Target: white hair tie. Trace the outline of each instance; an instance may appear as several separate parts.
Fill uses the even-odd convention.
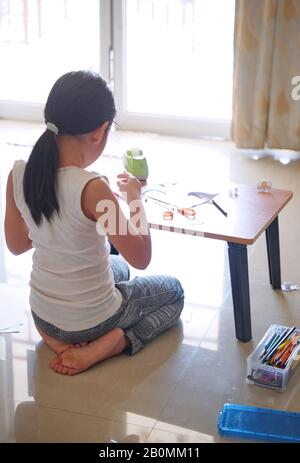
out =
[[[52,132],[57,136],[59,132],[59,131],[58,127],[54,124],[50,122],[47,122],[46,126],[48,130],[50,130]]]

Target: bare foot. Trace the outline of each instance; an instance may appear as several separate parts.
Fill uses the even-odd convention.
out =
[[[38,327],[36,325],[36,328],[43,340],[48,346],[52,351],[59,355],[66,351],[67,349],[74,348],[82,347],[87,345],[88,343],[87,342],[83,343],[72,344],[68,344],[58,340],[48,335]]]
[[[120,353],[127,347],[127,342],[123,330],[119,328],[115,328],[96,340],[91,342],[87,345],[78,349],[70,348],[54,358],[50,363],[51,368],[58,373],[66,375],[75,375],[87,369],[96,363]]]
[[[66,345],[69,346],[64,351],[60,353],[51,360],[49,364],[50,368],[54,369],[54,368],[57,363],[61,363],[61,358],[60,354],[64,352],[68,349],[72,349],[70,348],[77,349],[88,345],[88,342],[83,342],[79,344],[70,344]]]

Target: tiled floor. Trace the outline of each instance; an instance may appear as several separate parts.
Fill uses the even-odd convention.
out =
[[[186,301],[180,324],[163,335],[134,357],[122,355],[98,365],[79,375],[68,378],[55,373],[47,366],[53,354],[40,340],[30,317],[27,301],[31,254],[15,257],[5,250],[7,282],[0,285],[0,310],[26,310],[23,326],[20,333],[0,335],[0,442],[108,442],[112,440],[120,442],[186,442],[230,442],[218,435],[217,426],[218,413],[225,402],[246,404],[300,412],[300,371],[292,379],[286,392],[282,394],[245,383],[246,358],[271,324],[300,325],[300,292],[284,293],[272,290],[268,281],[267,261],[264,235],[249,250],[249,262],[252,315],[253,341],[244,344],[237,341],[235,336],[226,243],[153,230],[153,259],[148,269],[141,273],[171,273],[181,280],[186,292]],[[137,145],[142,147],[148,155],[150,171],[155,181],[186,180],[203,188],[221,189],[229,181],[254,184],[263,179],[271,180],[274,187],[294,190],[294,198],[280,215],[280,226],[282,277],[284,281],[300,282],[299,268],[300,222],[299,214],[300,198],[299,174],[300,165],[298,161],[285,166],[270,159],[255,161],[240,157],[230,143],[178,139],[154,135],[113,132],[103,157],[94,167],[112,177],[122,169],[121,155],[126,148]],[[2,197],[5,189],[6,178],[14,159],[27,158],[31,144],[42,128],[37,125],[0,121],[1,175]]]

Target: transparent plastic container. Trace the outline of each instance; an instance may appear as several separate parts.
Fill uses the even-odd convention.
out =
[[[246,381],[247,383],[269,388],[282,392],[286,389],[289,381],[293,375],[300,361],[300,344],[295,347],[291,354],[287,363],[284,368],[281,368],[265,364],[259,359],[264,351],[267,344],[270,341],[274,334],[282,334],[286,329],[290,329],[290,327],[279,325],[271,325],[267,332],[255,349],[247,358],[247,372]],[[300,330],[297,329],[293,332],[300,335]]]

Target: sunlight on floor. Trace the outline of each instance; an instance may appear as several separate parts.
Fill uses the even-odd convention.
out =
[[[170,433],[174,436],[176,440],[172,440],[172,442],[181,443],[186,442],[186,438],[191,438],[195,441],[199,442],[199,441],[207,443],[216,441],[213,436],[205,433],[196,432],[192,429],[187,428],[178,426],[165,422],[159,421],[154,428],[157,431],[162,431]],[[125,423],[136,422],[142,422],[145,418],[138,415],[127,412],[126,413]]]

